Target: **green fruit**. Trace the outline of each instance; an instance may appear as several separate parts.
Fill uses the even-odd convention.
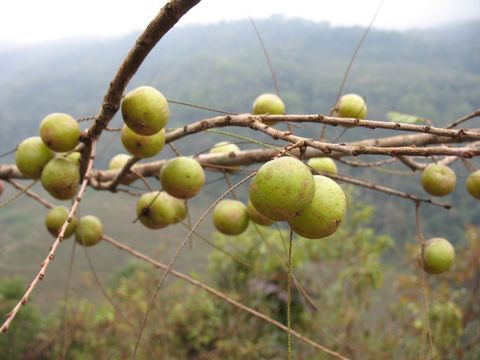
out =
[[[210,153],[229,153],[236,152],[240,151],[240,148],[236,145],[232,143],[226,141],[222,141],[222,142],[217,143],[210,149]]]
[[[338,228],[343,220],[346,210],[347,205],[345,195],[341,187],[334,181],[326,176],[314,175],[315,187],[315,194],[310,204],[298,215],[288,221],[294,232],[304,237],[311,239],[319,239],[333,234]]]
[[[199,193],[205,182],[205,174],[203,169],[199,162],[193,158],[183,157],[178,157],[168,161],[161,169],[160,174],[160,181],[163,188],[166,192],[175,197],[181,199],[188,199],[193,197]]]
[[[145,194],[141,196],[137,203],[136,212],[138,218],[143,225],[151,229],[160,229],[174,223],[178,217],[178,210],[172,197],[165,192],[154,191]]]
[[[122,115],[126,125],[137,134],[147,136],[154,135],[164,128],[168,121],[169,117],[169,109],[167,99],[157,90],[150,86],[140,86],[126,94],[122,101],[121,108]]]
[[[60,158],[53,159],[47,163],[42,172],[41,179],[42,186],[54,197],[61,200],[71,199],[77,192],[80,179],[79,167],[73,162],[65,158]]]
[[[421,182],[423,187],[425,191],[431,195],[438,196],[444,196],[450,193],[455,189],[456,183],[456,177],[455,172],[448,167],[444,165],[438,164],[429,164],[423,171],[421,177]]]
[[[109,165],[109,170],[118,170],[122,169],[125,165],[125,164],[133,157],[127,154],[117,154],[110,160]],[[122,184],[128,185],[132,184],[135,180],[136,179],[132,179],[127,176],[128,177],[124,177],[121,181]]]
[[[289,220],[306,208],[312,201],[315,191],[315,182],[309,169],[304,163],[297,159],[290,157],[282,157],[270,161],[266,163],[260,168],[250,184],[249,191],[249,196],[252,203],[257,210],[265,216],[275,221]]]
[[[367,106],[363,98],[356,94],[346,94],[341,97],[338,102],[335,109],[335,113],[340,117],[347,118],[351,118],[364,119],[367,115]]]
[[[311,158],[308,162],[307,164],[314,169],[319,172],[321,172],[331,174],[337,174],[337,167],[334,160],[330,158],[326,157],[317,157],[315,158]]]
[[[156,156],[163,148],[165,144],[165,132],[166,131],[162,130],[153,135],[149,136],[145,136],[137,134],[131,130],[127,126],[123,126],[121,133],[121,139],[122,143],[126,150],[136,157],[141,158],[150,158]]]
[[[16,151],[16,165],[23,175],[34,178],[39,178],[44,167],[54,156],[54,154],[43,142],[40,137],[30,137],[21,142]]]
[[[55,237],[57,237],[61,228],[67,219],[69,210],[63,206],[58,206],[53,208],[49,211],[45,220],[45,224],[49,233]],[[75,232],[77,225],[77,220],[74,216],[71,221],[68,225],[64,234],[64,238],[69,238]]]
[[[78,144],[81,132],[80,128],[76,120],[68,114],[60,113],[53,113],[46,116],[42,121],[39,128],[41,138],[45,144],[52,150],[58,152],[65,152],[73,150],[76,146]]]
[[[217,230],[226,235],[238,235],[244,232],[248,228],[249,219],[245,205],[241,202],[236,200],[230,200],[226,199],[219,202],[215,207],[213,211],[213,221]]]
[[[447,239],[441,238],[433,238],[428,240],[425,246],[423,254],[423,267],[426,272],[432,274],[439,274],[449,270],[452,266],[454,261],[455,255],[455,251],[453,247]]]
[[[252,108],[252,114],[257,115],[262,115],[266,114],[275,115],[281,115],[285,114],[285,106],[282,100],[277,95],[269,93],[265,93],[257,97],[254,102]],[[273,125],[277,123],[277,121],[263,121],[268,125]]]
[[[467,189],[470,195],[477,199],[480,199],[480,170],[477,170],[473,172],[467,177],[466,183]]]
[[[262,214],[257,210],[255,208],[249,199],[247,206],[247,213],[250,220],[257,224],[261,225],[268,226],[274,223],[274,220],[268,218]]]
[[[81,154],[80,152],[75,151],[65,156],[67,159],[73,162],[78,166],[80,166]]]
[[[185,201],[181,199],[178,199],[174,197],[172,197],[172,201],[175,211],[175,218],[173,223],[178,223],[182,221],[186,218],[187,212]]]
[[[103,236],[103,226],[100,220],[96,216],[88,215],[81,218],[76,230],[76,242],[82,245],[87,246],[91,246],[95,245],[100,242]]]

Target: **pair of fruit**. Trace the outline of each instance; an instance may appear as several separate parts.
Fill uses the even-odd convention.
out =
[[[77,224],[77,220],[74,216],[64,232],[64,238],[70,238],[75,232],[76,236],[76,241],[80,244],[86,246],[92,246],[98,243],[103,238],[103,226],[100,220],[96,216],[88,215],[81,218]],[[48,213],[45,222],[47,229],[54,237],[58,236],[60,229],[67,220],[68,216],[68,209],[62,206],[58,206],[51,209]]]
[[[121,110],[125,125],[122,129],[121,136],[122,143],[128,152],[139,158],[150,158],[155,156],[163,149],[165,142],[165,132],[164,128],[169,120],[169,109],[167,100],[162,93],[150,86],[140,86],[129,92],[124,97],[121,104]]]
[[[174,197],[163,191],[153,191],[145,194],[141,196],[137,203],[136,210],[137,217],[144,226],[151,229],[160,229],[179,222],[183,220],[186,216],[186,208],[185,201]]]

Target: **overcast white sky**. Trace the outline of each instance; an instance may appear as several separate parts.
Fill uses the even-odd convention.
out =
[[[0,7],[0,42],[19,43],[27,43],[65,38],[72,36],[107,36],[126,33],[135,30],[142,29],[165,2],[164,0],[80,0],[76,1],[64,0],[2,0]],[[276,13],[289,17],[300,17],[316,21],[328,21],[334,25],[367,25],[381,0],[204,0],[192,10],[180,23],[207,23],[244,18],[249,14],[255,18],[264,18]],[[376,27],[392,29],[422,28],[455,21],[462,21],[480,18],[480,0],[385,0],[375,24]]]

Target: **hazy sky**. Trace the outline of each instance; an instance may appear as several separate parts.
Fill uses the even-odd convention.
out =
[[[143,28],[165,2],[161,0],[83,0],[79,1],[63,0],[2,0],[0,7],[0,42],[33,42],[63,38],[71,36],[109,36]],[[288,17],[300,17],[317,21],[325,20],[334,25],[367,25],[381,0],[204,0],[191,11],[180,23],[205,23],[244,18],[249,14],[255,18],[267,17],[273,14],[281,14]],[[423,28],[454,21],[462,21],[480,18],[480,0],[385,0],[375,25],[377,27],[390,29]]]

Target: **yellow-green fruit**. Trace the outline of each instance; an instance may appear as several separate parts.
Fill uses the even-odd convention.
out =
[[[255,208],[249,199],[247,206],[247,213],[249,217],[250,220],[257,224],[261,225],[268,226],[274,223],[274,220],[270,219],[262,214],[257,210]]]
[[[257,115],[263,115],[267,114],[272,115],[281,115],[285,114],[285,106],[282,100],[277,95],[269,93],[265,93],[257,97],[254,102],[252,108],[252,114]],[[277,123],[277,121],[263,121],[269,125],[273,125]]]
[[[45,220],[45,224],[49,233],[55,237],[57,237],[61,228],[67,219],[69,210],[63,206],[58,206],[51,209],[48,213]],[[74,216],[71,221],[68,225],[64,234],[64,238],[69,238],[75,232],[77,224],[77,220]]]
[[[334,234],[342,222],[347,209],[346,199],[345,195],[341,187],[334,181],[326,176],[314,175],[315,187],[315,194],[310,204],[298,215],[288,221],[294,232],[304,237],[311,239],[318,239]]]
[[[138,218],[143,225],[151,229],[160,229],[174,223],[178,217],[178,211],[171,196],[165,192],[154,191],[145,194],[141,196],[137,203],[136,212]]]
[[[229,157],[234,157],[234,153],[240,151],[240,148],[235,144],[226,141],[222,141],[222,142],[217,143],[211,148],[209,152],[213,154],[218,153],[230,154]],[[234,172],[242,167],[237,165],[232,166],[233,165],[223,164],[229,167],[225,169],[228,172]],[[223,165],[220,163],[218,163],[218,165]],[[228,159],[225,160],[228,161]]]
[[[103,236],[103,226],[100,220],[96,216],[88,215],[81,218],[77,226],[76,233],[76,242],[84,246],[91,246],[95,245],[100,242]]]
[[[187,157],[178,157],[168,161],[161,169],[160,174],[160,181],[163,188],[168,194],[180,199],[188,199],[193,197],[199,193],[205,182],[205,174],[203,168],[197,160]]]
[[[46,116],[42,121],[39,128],[40,135],[44,143],[52,150],[58,152],[65,152],[73,150],[76,146],[78,144],[81,133],[80,127],[75,119],[68,114],[60,113],[53,113]]]
[[[163,148],[165,144],[165,132],[163,129],[155,134],[150,136],[145,136],[137,134],[131,130],[127,126],[123,126],[121,133],[121,140],[123,145],[128,152],[135,156],[139,158],[150,158],[156,156]]]
[[[78,166],[80,166],[81,154],[80,152],[76,152],[76,151],[67,155],[66,158],[70,160],[76,164]]]
[[[456,177],[455,172],[448,167],[444,165],[438,164],[429,164],[423,171],[421,177],[421,182],[423,187],[425,191],[431,195],[438,196],[444,196],[450,193],[455,189],[456,183]]]
[[[54,153],[45,145],[40,137],[30,137],[21,142],[16,151],[16,165],[23,175],[34,178],[39,178],[44,167],[54,156]]]
[[[311,158],[308,162],[307,164],[314,169],[319,172],[327,173],[332,174],[337,174],[337,167],[334,160],[330,158],[326,157],[317,157],[315,158]]]
[[[187,212],[186,205],[184,200],[173,197],[172,196],[172,201],[175,211],[175,218],[173,223],[178,223],[182,221],[186,218]]]
[[[157,133],[164,128],[168,121],[169,117],[169,111],[168,102],[161,92],[150,86],[140,86],[126,94],[122,101],[121,108],[122,115],[125,122],[128,127],[137,134],[146,136],[153,135]]]
[[[423,254],[423,267],[426,272],[432,274],[439,274],[448,271],[452,266],[454,261],[455,255],[455,251],[453,247],[447,239],[441,238],[433,238],[428,240],[425,246]]]
[[[53,159],[47,163],[42,172],[41,179],[42,186],[54,197],[61,200],[71,199],[77,192],[80,178],[79,167],[74,162],[62,157]]]
[[[217,230],[226,235],[238,235],[244,232],[248,228],[249,219],[245,205],[241,202],[236,200],[230,200],[226,199],[219,202],[215,207],[213,211],[213,221]]]
[[[480,170],[477,170],[473,172],[467,177],[466,184],[469,194],[475,198],[480,199]]]
[[[304,163],[297,159],[290,157],[282,157],[269,161],[263,165],[252,180],[249,189],[249,196],[252,203],[257,210],[265,216],[275,221],[289,220],[306,208],[312,201],[315,191],[315,183],[309,168]]]
[[[133,157],[127,154],[117,154],[110,160],[109,165],[109,170],[117,170],[122,169],[125,165],[125,164]],[[127,185],[133,184],[132,183],[136,180],[134,179],[130,179],[126,177],[122,179],[121,183]]]
[[[341,97],[338,102],[335,109],[335,113],[340,117],[347,118],[353,118],[362,119],[366,118],[367,114],[367,106],[363,98],[356,94],[346,94]]]

